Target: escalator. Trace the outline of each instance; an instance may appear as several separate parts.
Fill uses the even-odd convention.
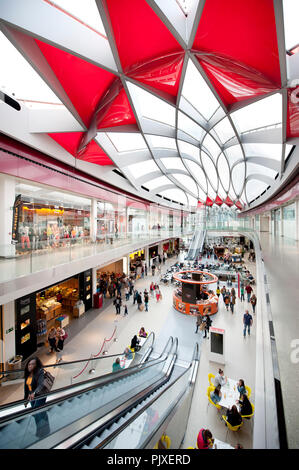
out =
[[[123,370],[101,376],[91,380],[50,392],[47,396],[47,403],[36,409],[20,409],[20,401],[10,405],[8,413],[0,419],[0,448],[54,448],[71,439],[77,441],[83,432],[95,423],[105,427],[118,416],[121,410],[126,412],[133,408],[137,402],[143,400],[147,394],[156,390],[169,379],[168,370],[177,349],[177,342],[171,336],[160,356],[147,362],[143,362]]]
[[[192,260],[196,260],[196,259],[202,251],[205,238],[206,234],[206,230],[196,230],[195,232],[192,240],[187,254],[186,259],[187,260],[191,261]]]
[[[156,447],[161,438],[167,436],[172,449],[179,449],[183,441],[188,420],[199,363],[199,348],[197,342],[189,365],[182,370],[182,367],[174,365],[172,380],[165,384],[153,393],[149,395],[132,410],[118,418],[106,431],[97,432],[92,435],[81,439],[81,442],[72,447],[86,449],[142,449],[147,448],[152,449]]]

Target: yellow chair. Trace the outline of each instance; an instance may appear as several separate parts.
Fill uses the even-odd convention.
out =
[[[241,425],[233,426],[228,422],[227,417],[228,416],[222,415],[222,418],[226,424],[228,429],[227,428],[226,440],[227,442],[227,435],[229,430],[235,432],[236,432],[242,427],[243,423],[243,421],[239,424]]]
[[[252,409],[252,413],[249,415],[241,415],[243,419],[244,418],[249,419],[253,417],[254,415],[254,406],[251,402]]]
[[[249,399],[251,395],[251,388],[249,386],[245,386],[245,387],[247,394],[247,398]]]
[[[221,409],[221,406],[216,404],[211,400],[210,396],[211,392],[213,392],[215,388],[214,386],[209,386],[207,389],[207,394],[209,403],[211,404],[219,410]]]
[[[155,449],[159,449],[159,442],[165,449],[169,449],[171,445],[171,438],[170,440],[169,436],[163,434],[159,440],[156,444],[154,448]]]
[[[215,375],[211,373],[208,374],[209,385],[215,387],[211,380],[211,379],[215,379]]]

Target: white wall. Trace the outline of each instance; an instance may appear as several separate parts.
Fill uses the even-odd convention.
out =
[[[0,256],[9,256],[14,254],[14,246],[11,244],[13,212],[13,208],[15,199],[15,182],[14,178],[11,178],[6,175],[0,173],[0,218],[1,222],[0,239]]]
[[[15,300],[3,305],[3,331],[4,343],[3,362],[5,362],[12,358],[16,354],[15,345]],[[12,332],[7,333],[5,332],[11,328],[13,328]]]

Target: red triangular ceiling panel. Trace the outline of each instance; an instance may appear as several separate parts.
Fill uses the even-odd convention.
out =
[[[106,128],[124,125],[136,124],[136,120],[128,99],[124,89],[121,89],[119,93],[112,102],[107,108],[103,114],[101,112],[97,117],[97,129],[101,129]]]
[[[273,0],[252,0],[248,1],[232,0],[208,0],[205,3],[193,46],[194,49],[200,52],[209,52],[225,56],[259,71],[279,88],[281,84],[279,58],[277,38],[276,23]]]
[[[223,203],[222,199],[218,196],[217,196],[215,200],[215,204],[218,204],[216,205],[221,206]]]
[[[78,159],[103,166],[110,165],[115,165],[112,161],[101,148],[97,143],[96,141],[92,140],[84,149],[80,151],[77,157]]]
[[[178,53],[176,54],[169,54],[165,56],[159,57],[135,68],[132,70],[128,70],[127,75],[147,85],[176,97],[178,92],[184,57],[184,53]]]
[[[227,206],[231,207],[233,204],[232,200],[227,196],[227,197],[224,202]]]
[[[243,209],[243,207],[240,201],[237,201],[235,204],[235,206],[241,210]]]
[[[69,132],[67,133],[49,133],[48,135],[60,145],[73,156],[76,157],[79,146],[84,133],[82,132]]]
[[[140,65],[152,59],[176,52],[182,52],[182,48],[171,33],[152,9],[145,0],[106,0],[116,43],[122,66],[125,72],[130,67]]]
[[[288,101],[287,122],[287,138],[299,137],[299,86],[296,88],[292,88],[288,89]]]
[[[99,102],[115,78],[113,74],[76,56],[45,43],[35,38],[36,42],[61,84],[86,126],[88,127],[91,121],[92,116],[96,110]]]
[[[212,206],[213,204],[213,202],[208,196],[205,203],[206,206]]]
[[[196,54],[197,58],[223,102],[228,108],[235,103],[269,93],[280,89],[260,72],[226,57],[207,54]]]

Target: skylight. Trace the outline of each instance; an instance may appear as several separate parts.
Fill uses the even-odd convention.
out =
[[[189,59],[184,83],[182,91],[182,94],[205,119],[209,120],[219,106],[219,103],[215,97],[207,84],[191,60]]]
[[[169,158],[161,158],[161,162],[162,162],[166,169],[177,169],[186,171],[186,169],[180,158],[175,157],[171,158],[173,157]],[[177,177],[179,176],[177,175],[176,175]]]
[[[247,199],[249,203],[262,193],[268,186],[268,184],[262,181],[253,179],[247,182],[245,192],[246,190],[246,193]]]
[[[186,115],[179,111],[178,114],[178,128],[180,129],[192,137],[200,142],[205,134],[205,130],[203,129],[198,125],[191,119],[186,116]]]
[[[243,189],[244,182],[245,178],[245,170],[246,170],[244,162],[238,164],[233,168],[232,173],[232,181],[233,187],[236,193],[236,195],[240,195]]]
[[[186,195],[183,191],[178,188],[173,188],[175,189],[170,189],[163,191],[160,193],[158,193],[166,197],[171,200],[174,200],[181,203],[186,204],[188,203]]]
[[[207,180],[204,172],[202,168],[196,163],[189,160],[186,160],[186,164],[189,169],[191,174],[196,180],[201,187],[205,190],[207,189]]]
[[[161,186],[167,185],[171,183],[171,181],[165,176],[161,176],[150,181],[146,182],[146,187],[150,190],[152,191]]]
[[[118,152],[132,151],[146,149],[147,147],[145,142],[141,134],[135,133],[125,133],[111,132],[106,134],[111,141]]]
[[[185,153],[183,154],[189,155],[193,157],[198,161],[199,161],[199,153],[200,155],[199,148],[198,148],[191,144],[178,140],[179,149],[181,154]]]
[[[266,157],[280,161],[281,160],[282,152],[282,144],[254,143],[251,143],[247,144],[243,144],[244,152],[245,152],[245,156],[250,157],[255,156],[262,157]]]
[[[148,173],[159,170],[158,166],[157,165],[154,161],[155,160],[147,160],[141,162],[129,165],[128,168],[133,175],[136,179]]]
[[[167,124],[173,127],[175,126],[175,108],[167,103],[141,88],[128,82],[128,87],[135,106],[138,114],[141,117],[148,118],[162,123]]]
[[[203,152],[201,152],[201,155],[202,165],[207,176],[209,180],[216,189],[217,185],[217,181],[218,179],[216,170],[215,166],[209,156],[207,155]]]
[[[206,134],[202,144],[204,148],[208,150],[210,154],[214,161],[215,163],[217,158],[221,152],[221,150],[219,146],[213,138],[208,134]]]
[[[282,122],[282,96],[279,92],[275,94],[267,97],[232,113],[231,117],[240,133],[250,130],[257,129],[267,126],[280,123]]]
[[[102,35],[106,37],[106,34],[95,0],[43,0],[47,3],[63,12],[68,13],[76,19],[83,23]]]
[[[226,191],[229,189],[230,179],[230,171],[229,166],[225,157],[222,152],[217,162],[217,165],[219,177],[223,187]]]
[[[299,4],[298,0],[283,0],[283,12],[284,20],[285,40],[286,50],[290,50],[295,46],[299,44],[298,17],[299,19]]]
[[[13,95],[16,100],[31,100],[45,102],[62,104],[58,97],[53,92],[38,74],[25,59],[22,55],[5,36],[1,31],[0,34],[0,60],[2,65],[0,79],[0,90],[11,96]]]
[[[153,135],[146,135],[146,138],[149,144],[152,148],[165,148],[177,150],[176,142],[175,139],[161,136]]]
[[[231,137],[235,136],[235,133],[233,128],[228,118],[229,117],[224,117],[213,129],[222,143],[223,144],[228,141]]]

